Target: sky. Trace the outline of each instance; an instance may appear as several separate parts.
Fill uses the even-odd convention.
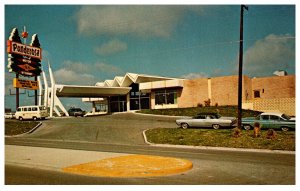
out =
[[[240,24],[240,5],[117,5],[21,5],[5,4],[4,9],[4,38],[6,43],[11,31],[16,26],[21,33],[25,25],[29,35],[27,44],[34,33],[38,34],[43,54],[42,66],[48,76],[48,63],[50,63],[57,83],[73,85],[94,85],[99,82],[119,76],[124,76],[127,72],[134,73],[191,79],[195,78],[238,75],[239,36]],[[276,70],[285,70],[289,74],[295,74],[295,5],[254,5],[250,4],[244,14],[244,63],[243,74],[252,77],[272,76]],[[15,109],[15,96],[9,93],[10,88],[13,94],[12,82],[15,74],[7,72],[7,55],[5,51],[5,83],[5,108]],[[82,102],[77,98],[63,98],[62,101],[67,109],[73,106],[80,107],[86,110],[91,110],[91,104]],[[20,105],[34,105],[34,98],[22,93],[20,100]],[[29,91],[29,95],[33,95],[33,91]]]

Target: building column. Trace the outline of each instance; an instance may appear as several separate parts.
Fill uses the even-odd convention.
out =
[[[212,92],[211,89],[212,91],[211,86],[211,78],[208,78],[208,99],[212,100]]]
[[[128,111],[130,111],[130,96],[129,92],[126,96],[127,112]]]
[[[110,97],[107,97],[107,113],[110,114],[111,112],[110,99]]]
[[[92,103],[92,107],[93,107],[92,109],[92,113],[95,114],[96,112],[96,104],[94,100]]]

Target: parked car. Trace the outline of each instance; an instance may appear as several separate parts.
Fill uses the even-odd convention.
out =
[[[235,117],[222,117],[221,115],[214,113],[201,113],[191,118],[187,118],[181,119],[176,120],[176,124],[184,129],[186,129],[189,127],[211,127],[214,129],[218,129],[221,127],[230,127],[235,125],[237,121]]]
[[[80,108],[70,108],[68,111],[69,116],[75,116],[75,117],[79,116],[83,117],[84,116],[86,112],[84,111]]]
[[[7,113],[6,112],[4,116],[5,118],[6,119],[14,119],[15,117],[15,113],[11,112]]]
[[[283,131],[287,131],[293,129],[295,129],[295,118],[291,118],[291,117],[283,113],[271,112],[273,113],[262,113],[256,117],[254,117],[242,118],[242,124],[244,129],[249,130],[253,128],[254,127],[254,123],[257,122],[260,124],[261,128],[270,129],[280,129]]]
[[[18,107],[16,112],[15,114],[15,118],[21,121],[25,119],[31,119],[35,120],[40,119],[46,119],[44,118],[48,117],[48,112],[45,106],[38,106],[34,105],[32,106],[24,106]]]

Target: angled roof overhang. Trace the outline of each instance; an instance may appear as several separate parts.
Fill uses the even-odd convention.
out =
[[[88,97],[104,97],[120,95],[126,95],[131,89],[131,87],[109,87],[89,86],[84,86],[64,85],[57,85],[57,90],[56,95],[59,97],[77,97],[81,98]]]
[[[126,74],[124,77],[120,76],[117,76],[113,79],[115,80],[106,80],[103,82],[99,82],[95,85],[98,86],[117,87],[127,87],[131,85],[133,83],[138,83],[149,82],[167,80],[173,80],[178,78],[173,78],[157,76],[143,74],[127,73]]]

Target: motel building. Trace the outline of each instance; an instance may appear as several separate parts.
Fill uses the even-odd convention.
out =
[[[83,87],[78,89],[65,87],[65,91],[62,87],[57,94],[68,98],[68,90],[72,97],[83,97],[82,102],[90,102],[92,106],[92,110],[91,115],[103,112],[122,112],[146,109],[186,108],[190,107],[205,106],[205,101],[209,100],[211,106],[237,105],[238,95],[238,76],[226,76],[209,78],[187,79],[173,78],[131,73],[126,73],[125,76],[117,76],[112,80],[108,80],[96,83],[94,87]],[[295,116],[295,75],[288,75],[282,72],[276,72],[274,76],[255,78],[251,78],[247,76],[243,76],[243,95],[242,100],[244,109],[256,110],[265,112],[270,111],[283,112],[289,115]]]

